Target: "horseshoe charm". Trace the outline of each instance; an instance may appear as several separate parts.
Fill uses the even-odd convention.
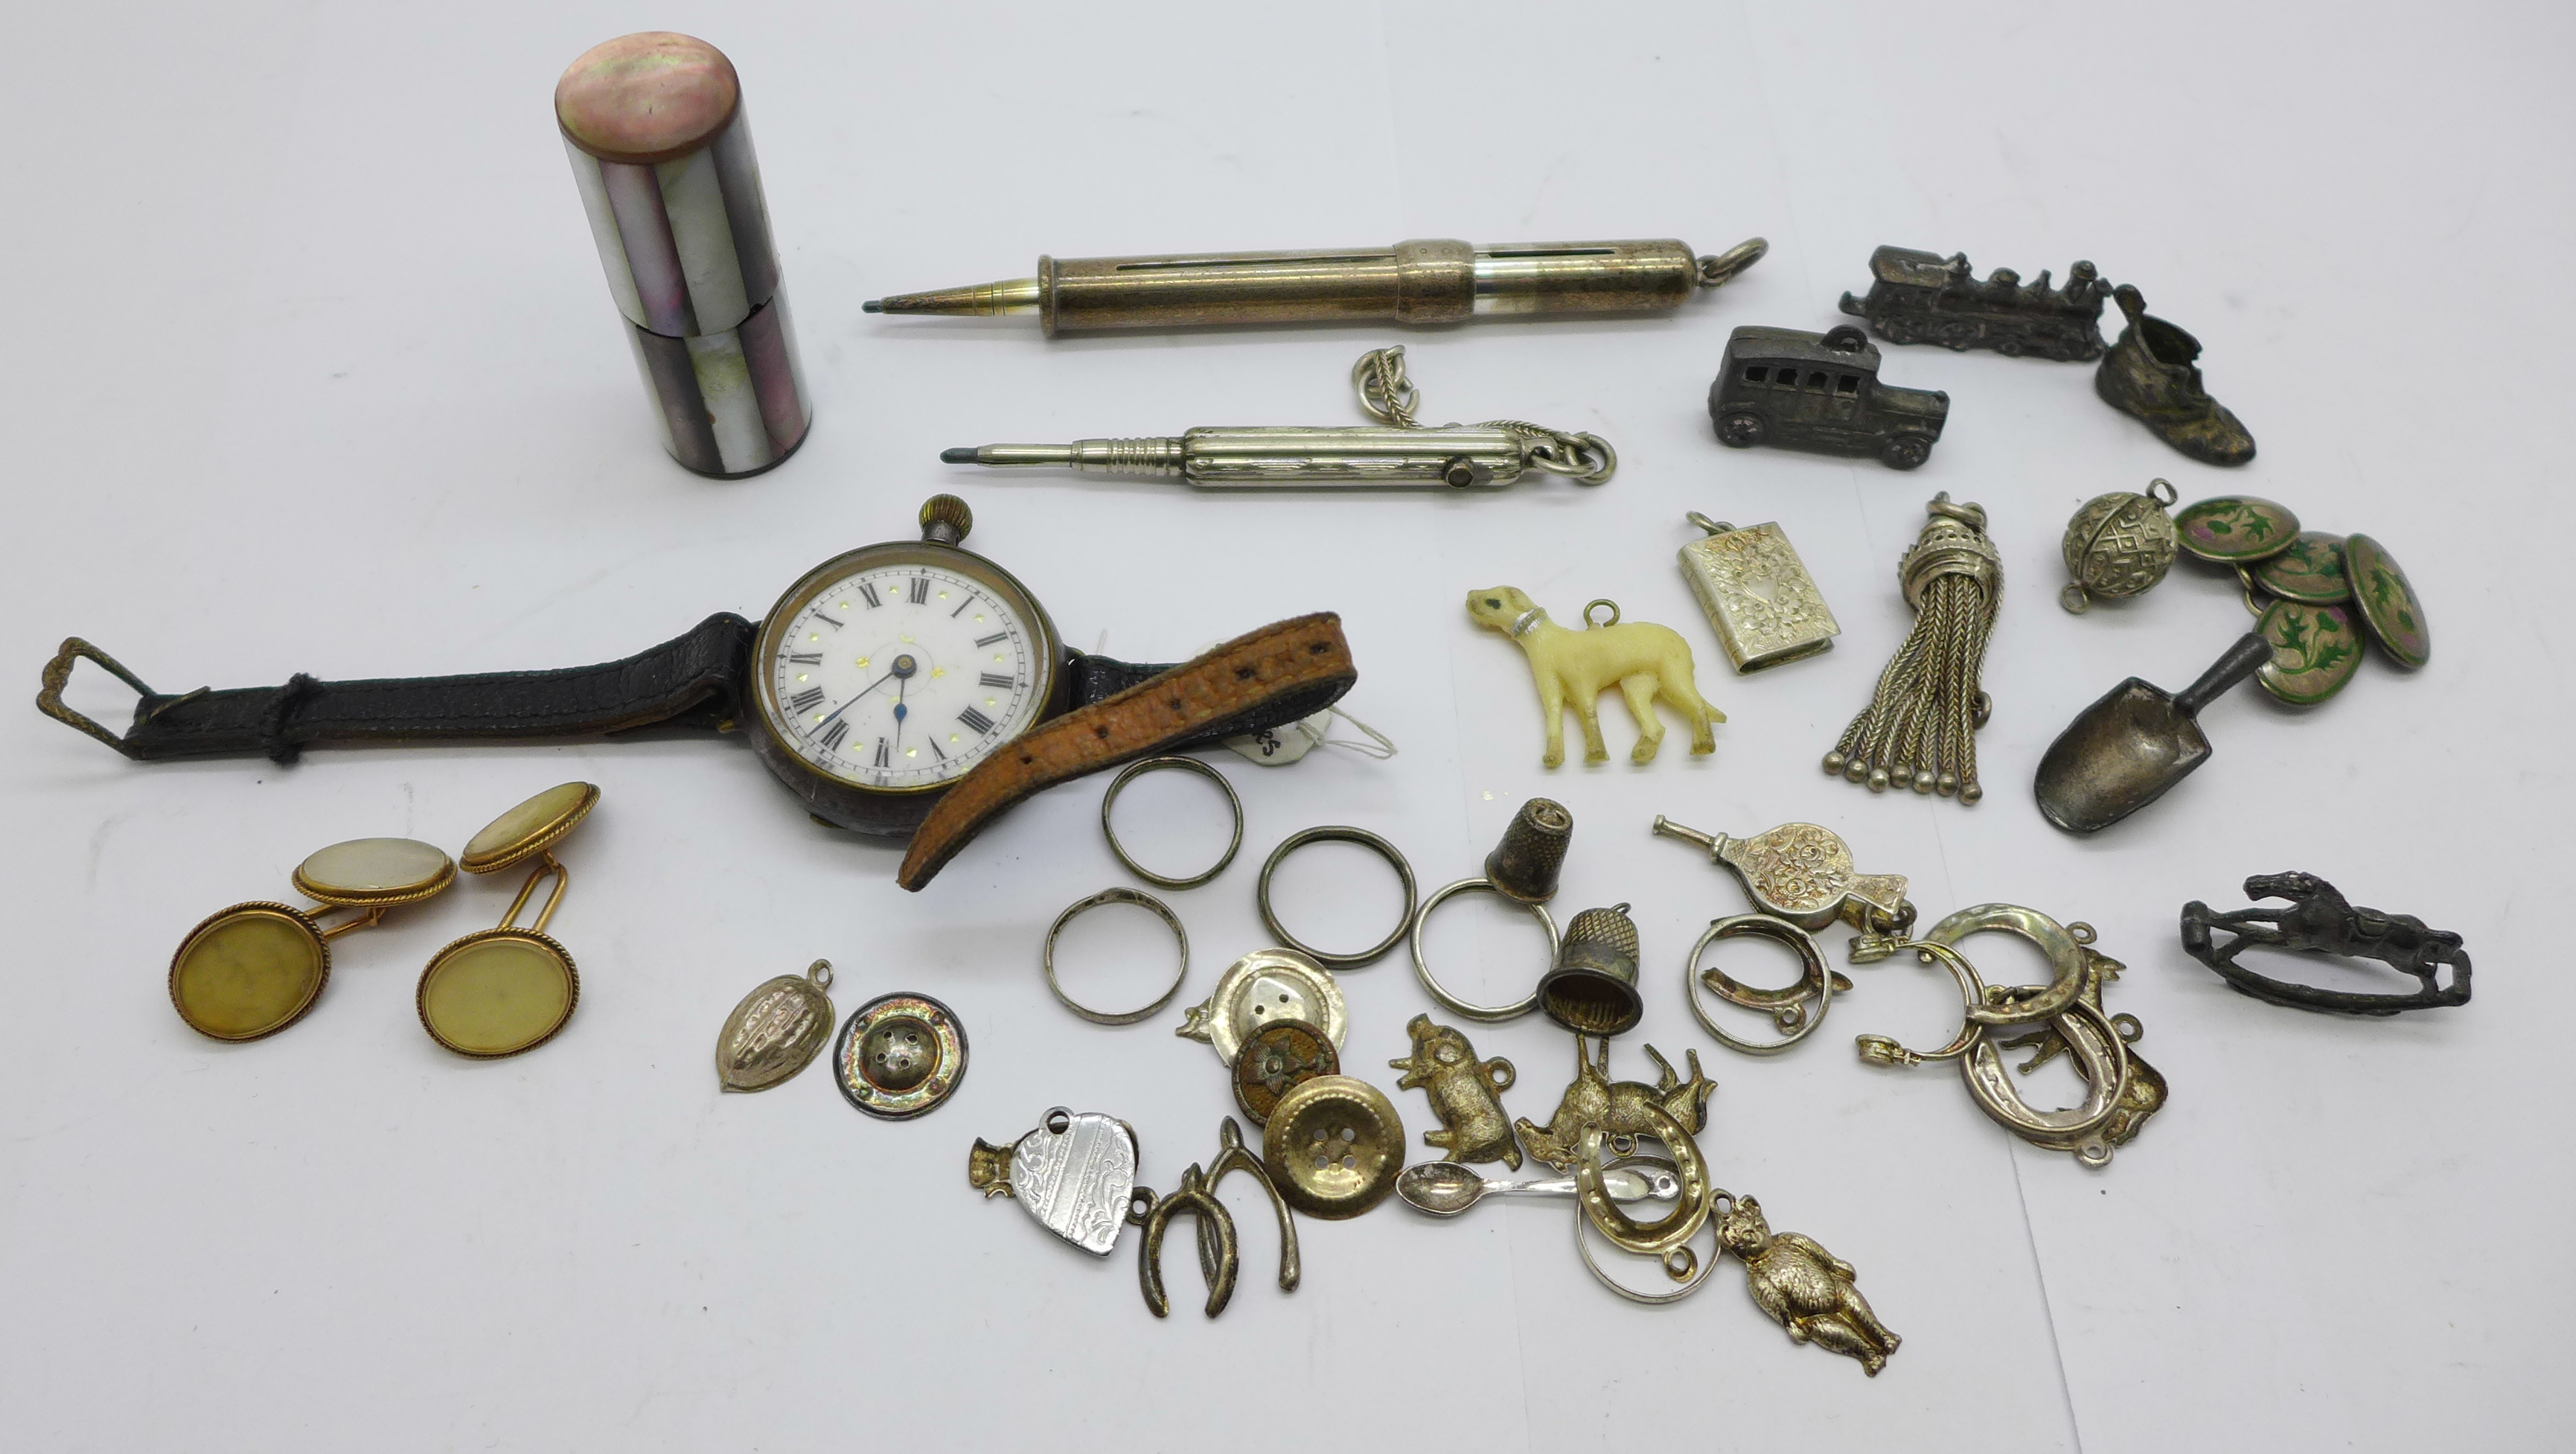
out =
[[[1146,1304],[1156,1317],[1168,1317],[1168,1302],[1159,1268],[1162,1244],[1174,1216],[1187,1211],[1196,1219],[1199,1260],[1209,1291],[1204,1315],[1216,1318],[1229,1301],[1239,1273],[1239,1244],[1233,1217],[1213,1193],[1226,1174],[1247,1172],[1263,1188],[1277,1215],[1281,1244],[1279,1283],[1282,1292],[1294,1291],[1301,1278],[1300,1253],[1290,1209],[1257,1155],[1249,1150],[1234,1119],[1226,1116],[1220,1124],[1220,1151],[1205,1170],[1194,1164],[1185,1171],[1177,1190],[1155,1201],[1140,1219],[1145,1232],[1140,1255],[1140,1280]]]
[[[1587,1221],[1615,1245],[1631,1254],[1659,1258],[1674,1281],[1689,1281],[1697,1260],[1687,1245],[1709,1218],[1718,1194],[1709,1177],[1706,1161],[1686,1127],[1661,1105],[1648,1104],[1641,1107],[1646,1128],[1638,1134],[1660,1141],[1670,1156],[1682,1190],[1674,1210],[1649,1224],[1636,1221],[1608,1195],[1600,1156],[1605,1132],[1598,1123],[1584,1127],[1573,1167],[1579,1208]]]
[[[2063,1110],[2035,1111],[2019,1095],[1992,1039],[1981,1036],[1961,1063],[1962,1077],[1976,1103],[1992,1119],[2035,1145],[2072,1152],[2089,1167],[2106,1164],[2113,1150],[2101,1130],[2121,1108],[2131,1068],[2124,1039],[2098,1005],[2079,999],[2049,1022],[2074,1055],[2076,1067],[2088,1085],[2083,1104]]]
[[[2007,932],[2026,939],[2047,954],[2055,974],[2051,984],[2034,994],[1991,989],[1981,1002],[1967,1006],[1966,1017],[1973,1023],[1989,1026],[2028,1024],[2051,1019],[2065,1012],[2083,993],[2089,982],[2090,959],[2082,941],[2052,917],[2018,905],[1989,903],[1961,910],[1942,919],[1923,938],[1954,947],[1963,939],[1978,932]]]
[[[1240,1261],[1233,1220],[1225,1208],[1209,1191],[1200,1166],[1194,1164],[1187,1168],[1177,1189],[1158,1200],[1144,1218],[1144,1232],[1140,1255],[1140,1278],[1145,1301],[1155,1317],[1168,1317],[1169,1307],[1159,1267],[1162,1244],[1172,1218],[1185,1210],[1199,1219],[1201,1266],[1210,1288],[1204,1314],[1211,1319],[1219,1315],[1231,1298]]]

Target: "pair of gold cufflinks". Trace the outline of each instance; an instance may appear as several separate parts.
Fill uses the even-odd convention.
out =
[[[310,910],[262,900],[219,911],[192,930],[172,958],[169,995],[181,1019],[208,1037],[235,1042],[260,1039],[288,1028],[311,1010],[328,982],[331,965],[329,939],[380,923],[388,910],[434,897],[454,883],[459,864],[434,845],[402,838],[368,838],[333,844],[305,858],[292,876],[297,891],[318,903]],[[569,952],[544,932],[564,894],[569,873],[551,851],[595,806],[601,791],[590,783],[570,782],[543,791],[509,810],[471,838],[460,859],[465,871],[485,875],[536,863],[499,927],[466,935],[441,949],[422,972],[416,994],[418,1016],[431,1037],[450,1051],[482,1059],[511,1056],[544,1044],[567,1024],[579,998],[579,977]],[[553,887],[530,928],[516,926],[539,884],[552,877]],[[355,915],[326,926],[322,918],[341,909]]]

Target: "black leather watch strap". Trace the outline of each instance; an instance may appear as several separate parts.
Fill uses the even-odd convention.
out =
[[[299,673],[282,686],[159,694],[86,641],[68,639],[45,672],[39,708],[139,760],[260,754],[285,764],[310,745],[558,738],[601,735],[646,727],[712,731],[734,720],[756,626],[738,615],[718,612],[681,637],[624,659],[584,667],[427,678],[322,681]],[[61,692],[77,659],[95,661],[143,694],[132,724],[121,737],[62,705]]]
[[[1070,690],[1068,708],[1080,708],[1106,699],[1172,669],[1175,664],[1131,663],[1103,656],[1082,654],[1067,651],[1065,664]]]

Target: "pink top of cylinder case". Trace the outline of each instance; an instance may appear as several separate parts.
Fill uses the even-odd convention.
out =
[[[732,121],[740,102],[739,80],[731,63],[719,50],[700,39],[672,32],[639,32],[604,42],[583,53],[564,71],[554,95],[560,129],[576,147],[604,161],[649,165],[683,156],[704,147]]]

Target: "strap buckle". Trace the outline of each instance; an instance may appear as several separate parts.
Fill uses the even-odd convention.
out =
[[[78,661],[86,658],[102,667],[137,692],[147,702],[159,701],[137,719],[146,722],[185,702],[209,693],[207,686],[164,699],[155,690],[108,654],[80,637],[67,637],[42,672],[41,688],[35,703],[45,715],[87,734],[131,758],[140,754],[119,735],[64,704],[62,694]]]

